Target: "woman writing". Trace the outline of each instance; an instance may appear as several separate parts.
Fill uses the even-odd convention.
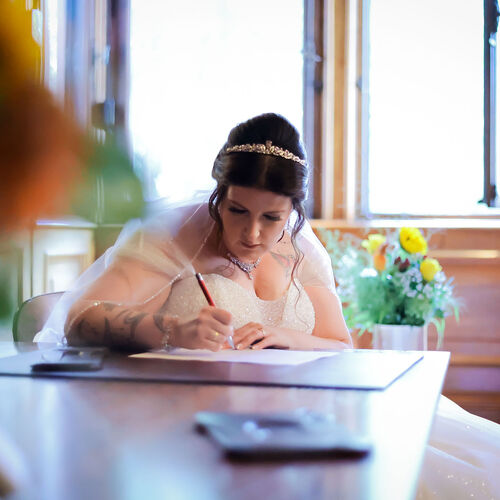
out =
[[[264,114],[235,127],[215,160],[212,173],[217,185],[207,203],[193,203],[160,213],[128,238],[123,236],[113,250],[113,257],[98,278],[78,293],[67,314],[65,336],[70,344],[87,344],[136,349],[155,349],[168,346],[217,351],[227,345],[227,340],[231,335],[237,349],[275,347],[304,350],[315,349],[342,349],[351,346],[351,339],[343,319],[340,302],[336,294],[329,258],[305,221],[303,203],[306,197],[308,170],[298,131],[280,115]],[[217,307],[208,307],[194,275],[195,271],[202,274]]]

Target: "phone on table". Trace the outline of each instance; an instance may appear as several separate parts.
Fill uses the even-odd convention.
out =
[[[315,412],[303,409],[290,412],[276,413],[252,413],[198,412],[195,417],[198,429],[208,433],[222,448],[228,456],[243,459],[275,459],[343,456],[347,455],[362,456],[370,452],[373,446],[367,437],[359,433],[355,433],[336,421],[334,415]]]
[[[42,360],[31,365],[32,372],[59,371],[96,371],[102,368],[104,358],[109,349],[98,347],[61,347],[42,351],[41,355]]]

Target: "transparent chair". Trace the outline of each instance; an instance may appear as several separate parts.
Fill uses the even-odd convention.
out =
[[[20,306],[13,319],[13,340],[23,342],[32,342],[36,333],[41,330],[52,310],[55,305],[64,292],[52,292],[35,296],[27,300]]]

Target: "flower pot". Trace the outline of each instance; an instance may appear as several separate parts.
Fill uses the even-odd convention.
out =
[[[428,346],[427,339],[427,325],[421,326],[397,325],[392,325],[376,324],[373,333],[373,348],[384,350],[427,350]]]

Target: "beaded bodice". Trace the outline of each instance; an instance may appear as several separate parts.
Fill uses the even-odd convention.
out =
[[[232,280],[217,274],[206,274],[204,279],[217,307],[229,311],[233,317],[233,325],[236,330],[250,322],[257,322],[269,326],[277,326],[312,333],[315,322],[314,308],[307,294],[300,283],[296,281],[297,287],[292,283],[285,294],[276,300],[269,301],[260,299],[254,292],[248,290]],[[180,318],[184,321],[188,321],[196,317],[200,310],[208,304],[194,276],[176,282],[173,286],[166,307],[166,313]]]

